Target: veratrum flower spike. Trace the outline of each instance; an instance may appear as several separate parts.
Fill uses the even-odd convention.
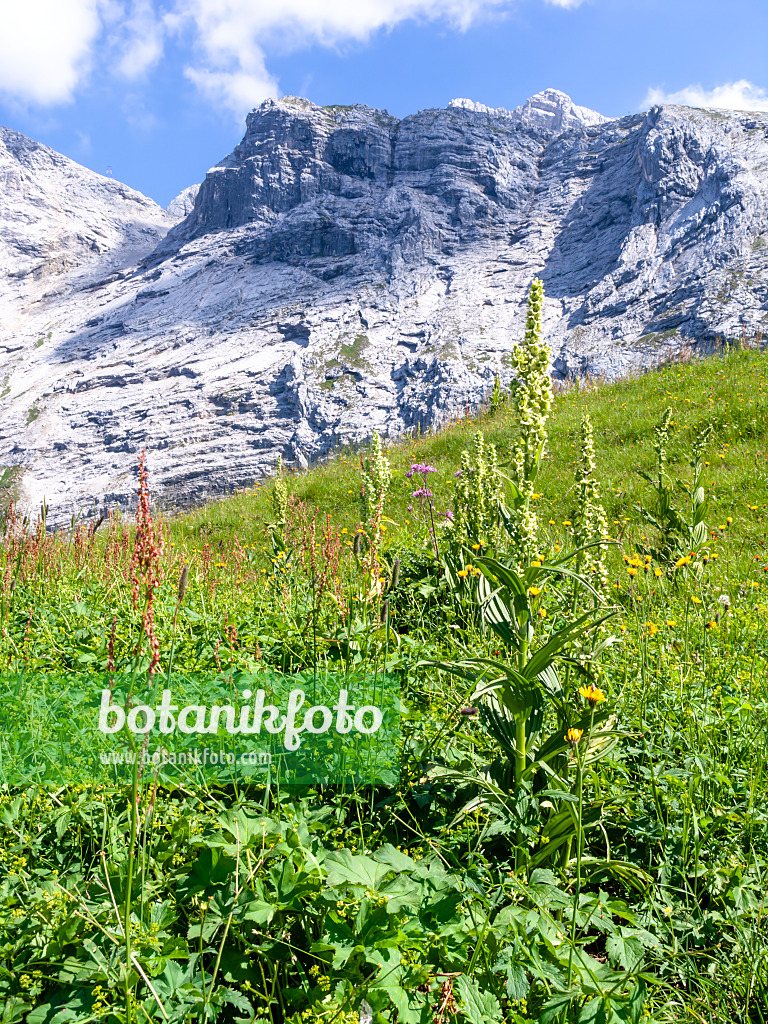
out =
[[[607,540],[608,533],[606,515],[600,499],[599,487],[595,478],[595,455],[593,430],[589,416],[586,412],[581,421],[580,449],[575,473],[576,487],[576,507],[573,524],[574,546],[578,548]],[[581,555],[581,572],[589,579],[596,591],[603,592],[607,583],[607,572],[605,564],[605,547],[601,545],[587,548]]]
[[[550,357],[549,349],[541,339],[541,316],[543,301],[543,283],[537,279],[532,284],[529,293],[525,340],[522,345],[515,345],[512,351],[512,361],[517,375],[513,391],[514,404],[519,428],[519,438],[513,452],[513,481],[519,493],[509,530],[515,547],[521,560],[528,563],[537,549],[538,518],[531,508],[533,487],[547,438],[546,425],[553,399],[548,369]]]
[[[364,517],[374,528],[378,528],[381,520],[391,478],[391,467],[388,459],[384,456],[382,444],[378,432],[374,431],[372,437],[367,460],[361,467],[361,496],[363,504]]]

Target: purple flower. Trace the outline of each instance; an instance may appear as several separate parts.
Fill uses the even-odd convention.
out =
[[[410,479],[413,475],[413,468],[405,473],[406,478]]]
[[[449,521],[453,521],[454,520],[454,516],[452,512],[453,511],[447,510],[444,514],[445,518],[449,520]]]
[[[410,504],[408,507],[407,505],[407,511],[412,512],[413,508]]]
[[[411,473],[415,472],[424,475],[437,472],[436,468],[427,464],[411,464]]]
[[[425,498],[432,498],[433,496],[432,492],[426,487],[423,487],[413,492],[412,493],[412,497]]]
[[[462,471],[463,470],[459,469],[454,473],[454,477],[457,478],[461,476],[462,475]]]

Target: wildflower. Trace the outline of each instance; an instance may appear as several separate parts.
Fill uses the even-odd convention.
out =
[[[573,523],[569,520],[564,520],[562,523],[563,526],[571,526],[572,524]]]
[[[529,594],[534,597],[538,597],[542,592],[542,588],[534,587],[536,586],[531,586],[528,590]]]
[[[631,577],[635,577],[637,574],[637,568],[631,567],[630,566],[627,570],[628,575]]]
[[[513,450],[513,479],[522,499],[516,504],[514,518],[516,547],[521,558],[526,559],[535,548],[538,520],[530,505],[534,495],[533,482],[546,442],[546,425],[553,399],[548,369],[550,353],[546,344],[541,341],[541,316],[543,301],[543,284],[538,278],[532,282],[529,293],[525,336],[523,344],[513,346],[512,357],[516,380],[513,396],[516,415],[520,430],[519,438]]]
[[[654,575],[658,578],[662,576],[663,574],[663,570],[658,567],[657,566],[654,570]]]
[[[469,575],[468,570],[464,569],[463,570],[459,570],[457,573],[458,577],[462,578],[466,578]]]
[[[583,735],[583,730],[576,728],[569,728],[563,738],[570,744],[571,748],[575,750],[576,747]]]
[[[277,461],[275,482],[271,497],[273,514],[276,525],[280,527],[285,526],[288,516],[288,492],[283,473],[284,471],[282,457],[280,454]]]
[[[698,597],[692,596],[691,599],[692,603],[696,604],[700,604],[703,602]]]
[[[467,449],[461,455],[462,471],[454,486],[453,511],[448,519],[452,536],[456,538],[469,537],[481,546],[484,544],[483,538],[493,543],[498,535],[500,523],[500,510],[502,502],[502,486],[497,467],[497,455],[495,446],[485,443],[483,433],[477,433],[474,439],[471,454]]]
[[[711,630],[717,627],[717,622],[713,620],[710,620],[706,625],[706,630]]]
[[[722,605],[723,609],[723,613],[725,614],[729,611],[731,604],[730,597],[726,594],[722,594],[718,599],[718,604]]]
[[[548,614],[546,608],[541,608],[539,609],[539,613],[540,617],[545,618]]]
[[[384,507],[391,478],[391,467],[388,459],[384,456],[381,441],[378,432],[374,431],[372,437],[368,456],[365,461],[361,455],[361,497],[363,504],[364,517],[375,529],[379,526]]]
[[[583,686],[579,688],[579,694],[586,700],[589,705],[593,708],[599,703],[606,699],[605,695],[602,690],[593,684]]]

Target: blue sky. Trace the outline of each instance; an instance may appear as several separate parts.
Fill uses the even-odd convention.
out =
[[[15,0],[0,0],[0,123],[46,144],[102,174],[111,166],[113,175],[164,205],[233,148],[242,136],[245,112],[269,95],[300,94],[320,104],[363,102],[401,116],[462,97],[510,109],[546,86],[562,89],[580,104],[617,117],[666,98],[679,103],[768,110],[768,2],[761,0],[609,0],[273,0]]]

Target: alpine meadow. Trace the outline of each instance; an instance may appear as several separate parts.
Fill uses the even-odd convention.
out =
[[[510,352],[511,384],[498,378],[484,405],[442,428],[348,447],[298,473],[279,464],[275,475],[190,511],[153,499],[153,445],[139,454],[136,516],[112,512],[51,530],[45,504],[36,519],[5,503],[0,560],[1,757],[0,1018],[5,1024],[129,1024],[185,1021],[248,1024],[673,1024],[768,1023],[768,732],[768,555],[765,551],[768,468],[768,363],[759,334],[622,379],[551,382],[541,280],[529,287],[525,328]],[[162,691],[201,681],[233,703],[277,677],[303,681],[326,725],[304,718],[304,735],[322,750],[332,712],[314,688],[372,680],[371,709],[390,686],[388,711],[372,716],[394,730],[387,762],[372,776],[289,776],[269,757],[251,775],[168,766],[146,756],[148,732],[125,733],[123,761],[90,778],[70,733],[89,699],[136,724],[139,705],[153,721]],[[226,747],[236,730],[233,715],[206,730]],[[362,711],[340,731],[371,732]]]

